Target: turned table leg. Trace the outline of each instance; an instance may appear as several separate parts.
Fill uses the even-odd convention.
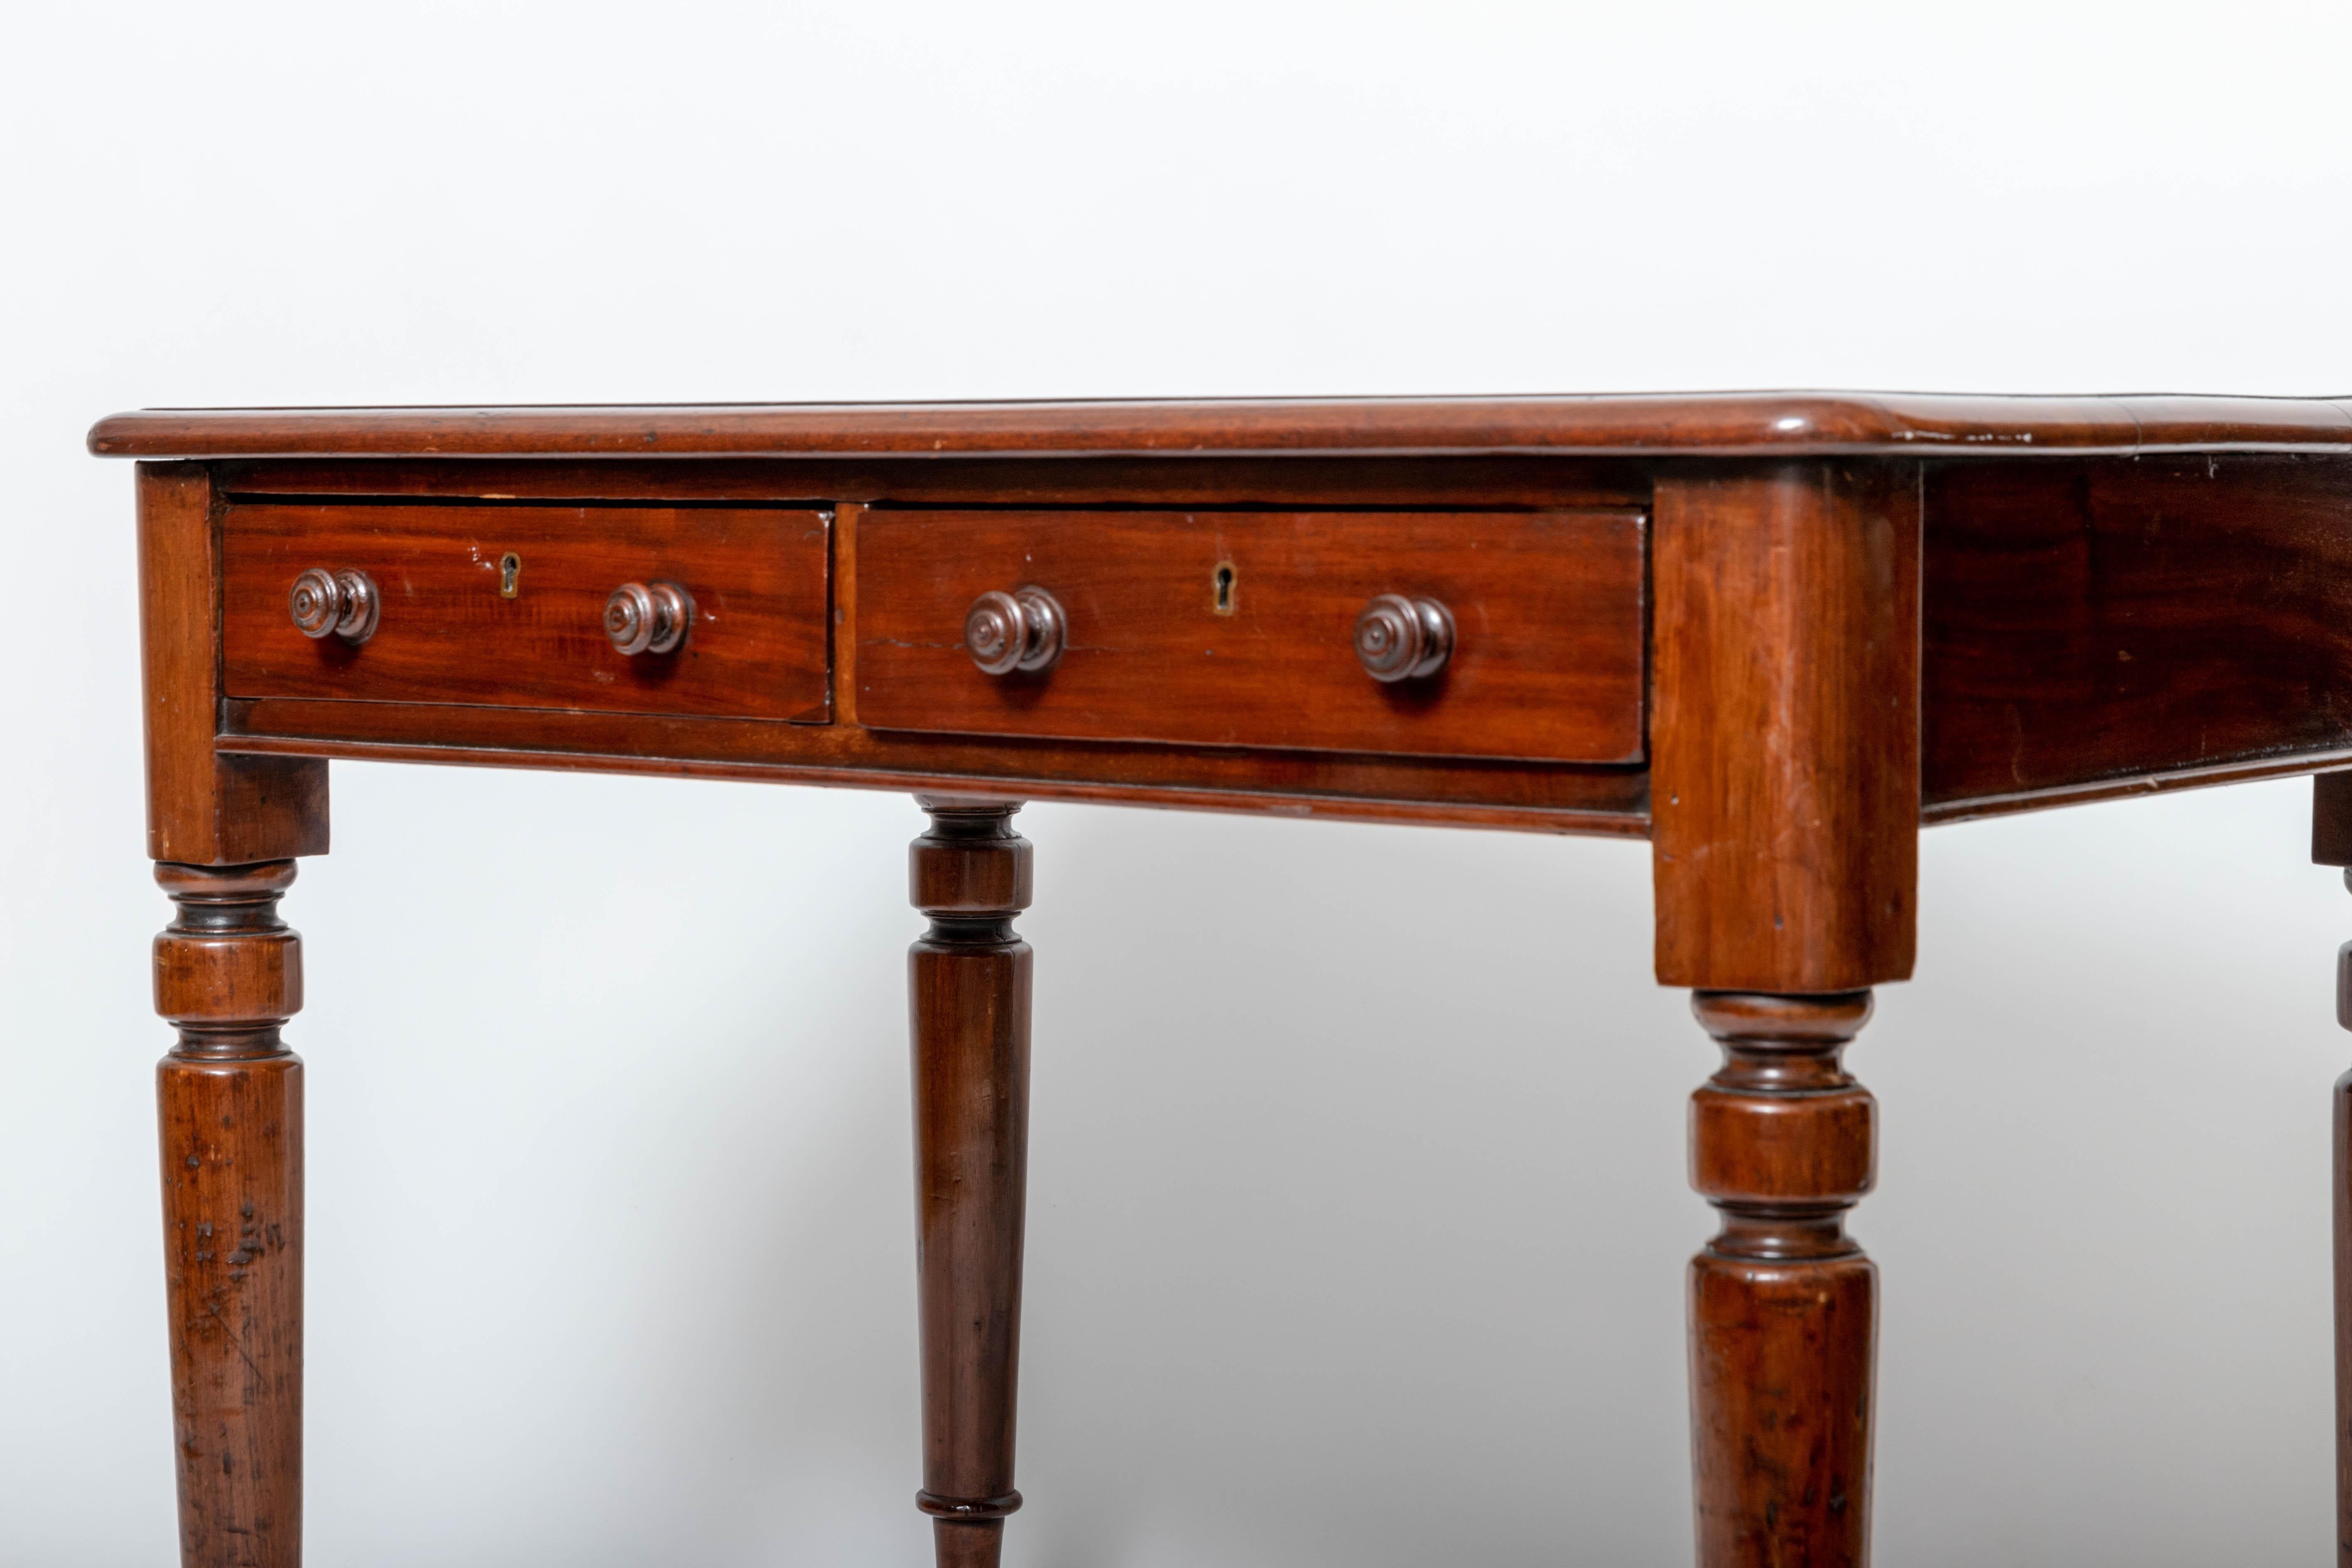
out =
[[[2339,1564],[2352,1565],[2352,1070],[2336,1079],[2333,1100],[2333,1265],[2334,1270],[2336,1512]],[[2336,1003],[2338,1022],[2352,1030],[2352,942],[2338,950]],[[2347,872],[2347,886],[2352,886],[2352,872]]]
[[[911,900],[932,922],[909,953],[925,1465],[918,1506],[932,1517],[939,1568],[995,1568],[1005,1519],[1022,1504],[1013,1482],[1025,1176],[1032,952],[1010,922],[1032,900],[1031,847],[1010,827],[1019,803],[922,797],[931,827],[910,847]]]
[[[180,1034],[157,1072],[182,1559],[186,1568],[296,1568],[300,1559],[301,1502],[303,1156],[302,1063],[280,1041],[280,1027],[302,1005],[299,939],[277,915],[278,900],[296,875],[292,860],[217,868],[159,863],[156,878],[177,906],[177,917],[154,942],[156,1009]]]
[[[2333,1172],[2332,1175],[2337,1548],[2338,1563],[2352,1568],[2352,1070],[2336,1079],[2333,1099]],[[2347,889],[2352,889],[2352,772],[2315,776],[2312,851],[2314,862],[2343,868]],[[2352,942],[2346,942],[2337,952],[2336,1001],[2337,1021],[2352,1031]]]
[[[1919,815],[1919,472],[1902,464],[1832,461],[1735,465],[1658,480],[1654,509],[1655,662],[1652,788],[1658,979],[1692,989],[1698,1019],[1723,1048],[1724,1064],[1691,1102],[1692,1183],[1721,1212],[1721,1231],[1692,1263],[1688,1285],[1696,1526],[1701,1568],[1850,1568],[1868,1561],[1876,1270],[1843,1231],[1844,1212],[1873,1186],[1874,1102],[1843,1069],[1839,1054],[1869,1017],[1873,986],[1909,976],[1914,958]]]
[[[1707,1568],[1857,1565],[1867,1560],[1877,1271],[1843,1229],[1843,1215],[1874,1184],[1875,1101],[1841,1066],[1840,1053],[1870,1016],[1871,993],[1862,991],[1818,997],[1699,991],[1693,1008],[1724,1051],[1724,1066],[1694,1095],[1690,1110],[1692,1184],[1721,1212],[1721,1231],[1690,1264],[1688,1300],[1698,1561]]]

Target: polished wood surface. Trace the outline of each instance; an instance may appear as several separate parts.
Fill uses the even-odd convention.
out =
[[[1273,512],[1202,510],[1177,512],[870,510],[858,526],[859,719],[877,729],[1621,763],[1639,762],[1643,751],[1643,522],[1638,512]],[[1066,653],[1047,673],[992,675],[976,668],[960,636],[967,607],[982,594],[1035,584],[1067,609]],[[1423,681],[1386,684],[1367,676],[1354,647],[1354,626],[1371,598],[1409,590],[1444,600],[1459,622],[1458,648],[1444,668]]]
[[[601,458],[590,461],[467,458],[230,459],[209,464],[223,492],[234,498],[392,496],[458,500],[533,497],[604,501],[908,504],[963,507],[979,504],[1066,508],[1123,506],[1149,497],[1162,507],[1227,506],[1273,508],[1407,506],[1426,510],[1496,507],[1607,510],[1647,505],[1651,465],[1637,458],[1500,454],[1410,456],[1359,451],[1344,456],[1094,454],[1074,458],[1018,455],[844,458],[787,455],[751,458]]]
[[[1699,991],[1694,1012],[1724,1051],[1724,1067],[1692,1098],[1691,1184],[1719,1210],[1722,1229],[1689,1268],[1690,1374],[1698,1560],[1706,1568],[1860,1568],[1869,1558],[1877,1270],[1843,1230],[1843,1214],[1875,1184],[1875,1100],[1843,1070],[1840,1053],[1871,1015],[1870,993],[1797,997]]]
[[[1105,455],[1057,459],[1033,457],[717,459],[686,462],[611,458],[572,464],[484,459],[226,461],[213,467],[229,495],[543,496],[611,500],[722,500],[1080,506],[1151,500],[1169,505],[1647,507],[1656,481],[1689,466],[1651,458],[1531,457],[1519,453],[1402,457],[1372,451],[1353,458]],[[1927,517],[1927,634],[1923,650],[1923,821],[1943,822],[2147,791],[2296,773],[2352,760],[2338,738],[2282,728],[2277,747],[2199,757],[2170,727],[2133,720],[2130,695],[2087,663],[2075,666],[2086,698],[2067,700],[2074,722],[2037,725],[2038,704],[1989,679],[2005,662],[2000,602],[2045,605],[2055,624],[2092,624],[2112,565],[2074,575],[2074,603],[2053,602],[2053,584],[2032,551],[1969,545],[1969,512],[1948,506]],[[1560,831],[1645,831],[1621,814],[1609,780],[1525,774],[1507,784],[1423,770],[1415,784],[1359,788],[1357,767],[1339,787],[1273,777],[1234,794],[1230,757],[1188,773],[1174,805],[1281,810],[1280,801],[1378,820],[1438,820]],[[637,732],[598,752],[620,766],[656,765],[660,757],[719,764],[740,775],[850,784],[871,769],[877,787],[926,787],[959,778],[1040,798],[1115,798],[1120,785],[1167,788],[1174,780],[1086,766],[1092,752],[1076,749],[1033,773],[984,773],[963,763],[907,771],[843,737],[813,733],[790,742],[695,743],[706,731]],[[2127,400],[2156,452],[2200,433],[2218,444],[2194,463],[2224,476],[2282,400]],[[2037,491],[2063,507],[2092,464],[2042,427],[2040,445],[1968,443],[1966,451],[1923,458],[1919,470],[1931,504],[1946,476],[1982,466],[1989,450],[2049,479]],[[349,742],[337,755],[400,755],[429,736],[390,735],[380,721],[349,736],[308,719],[255,726],[256,752],[299,754],[305,742]],[[2189,687],[2259,691],[2262,669],[2231,654],[2228,638],[2187,639],[2200,658],[2174,661]],[[588,765],[563,757],[591,743],[551,720],[546,743],[508,737],[462,760],[528,765]],[[2034,726],[2044,776],[2021,784],[1990,744],[2003,719]],[[2307,589],[2334,568],[2323,549],[2297,556],[2277,553],[2280,535],[2268,542],[2280,575]],[[2272,499],[2257,488],[2242,510],[2191,519],[2197,531],[2242,525]],[[2301,465],[2315,486],[2340,485],[2346,463],[2305,450]],[[1964,597],[1932,591],[1971,552],[1990,557],[1969,567]],[[2193,597],[2175,620],[2226,601],[2180,586]],[[2185,403],[2213,415],[2200,424],[2159,413]],[[2174,554],[2199,542],[2174,526],[2163,544]],[[855,565],[845,537],[835,564],[839,586]],[[855,647],[835,647],[836,677],[848,674]],[[1938,738],[1975,733],[1984,752]],[[2127,542],[2112,532],[2100,541],[2103,557]],[[835,701],[849,701],[853,681],[836,679]],[[2079,644],[2117,666],[2116,649]],[[2242,401],[2252,409],[2243,418],[2221,417]],[[1364,804],[1321,803],[1361,793]],[[2147,748],[2137,758],[2116,735]],[[2009,400],[2030,411],[2047,400]],[[429,716],[402,728],[429,731]]]
[[[177,906],[176,918],[153,944],[155,1009],[179,1030],[177,1042],[158,1069],[166,1282],[182,1552],[184,1568],[297,1568],[301,1553],[303,1274],[303,1063],[283,1045],[279,1030],[303,1005],[299,938],[278,917],[278,901],[296,875],[290,859],[248,866],[208,867],[159,864],[155,878]]]
[[[328,772],[324,758],[241,754],[216,748],[224,698],[220,679],[222,574],[215,517],[216,497],[207,470],[195,464],[139,465],[138,526],[149,858],[196,864],[230,864],[327,852]]]
[[[1738,395],[1643,397],[593,408],[156,411],[102,421],[91,449],[161,459],[138,468],[152,858],[182,913],[157,948],[158,1005],[182,1031],[161,1079],[185,1562],[211,1568],[299,1560],[301,1070],[277,1034],[299,1003],[299,945],[274,915],[295,857],[326,849],[329,757],[730,777],[898,790],[920,795],[933,824],[912,850],[913,900],[932,924],[910,952],[925,1509],[942,1564],[994,1565],[1012,1509],[1029,1053],[1029,847],[1009,826],[1017,799],[1057,799],[1650,837],[1658,980],[1686,988],[1725,1064],[1691,1101],[1691,1180],[1721,1217],[1688,1274],[1694,1489],[1701,1568],[1861,1564],[1869,1553],[1876,1273],[1843,1223],[1875,1179],[1874,1104],[1841,1062],[1879,986],[1911,972],[1920,825],[2152,788],[2315,771],[2315,858],[2352,864],[2352,400]],[[2352,1073],[2336,1101],[2341,1491],[2352,1542]],[[381,613],[367,638],[303,636],[287,596],[307,569],[367,574]],[[643,610],[674,589],[688,630],[674,654]],[[642,622],[607,628],[604,607],[628,583]],[[2352,1024],[2352,943],[2338,1001]]]
[[[2308,458],[2222,455],[2053,465],[2024,462],[1939,465],[1926,474],[1927,584],[1923,665],[1927,726],[1925,773],[1931,795],[1993,804],[2009,795],[2044,801],[2120,779],[2242,768],[2273,758],[2352,758],[2352,464]]]
[[[1842,1214],[1873,1184],[1874,1104],[1839,1066],[1839,1052],[1869,1016],[1871,984],[1907,977],[1913,962],[1919,795],[1919,476],[1916,465],[1836,460],[1729,466],[1661,479],[1654,513],[1656,708],[1653,727],[1653,847],[1657,979],[1696,988],[1695,1009],[1726,1060],[1691,1105],[1691,1181],[1721,1212],[1722,1230],[1692,1262],[1688,1293],[1698,1561],[1706,1568],[1863,1564],[1868,1556],[1876,1272],[1843,1231]]]
[[[221,745],[237,752],[631,771],[899,789],[986,787],[1034,799],[1119,800],[1185,808],[1630,836],[1644,833],[1647,782],[1639,767],[1526,764],[1465,759],[1444,764],[1406,756],[1109,742],[1079,744],[1008,736],[987,742],[865,728],[856,706],[858,669],[856,577],[858,500],[842,499],[835,522],[835,724],[793,727],[545,710],[519,713],[390,703],[344,704],[300,700],[226,700]],[[819,504],[829,496],[1079,507],[1152,494],[1190,504],[1252,507],[1313,500],[1355,507],[1486,507],[1625,510],[1647,491],[1622,465],[1558,459],[1201,460],[1095,458],[1077,461],[928,459],[881,469],[830,463],[548,463],[248,464],[226,467],[221,481],[233,496],[533,494],[612,500],[766,500]]]
[[[223,682],[227,696],[471,704],[824,722],[829,715],[827,523],[822,511],[802,509],[277,504],[231,504],[221,516],[224,591]],[[375,581],[384,604],[374,633],[360,647],[305,636],[288,613],[288,589],[306,568],[360,569]],[[611,643],[605,626],[607,600],[625,582],[676,579],[694,601],[691,631],[674,651],[625,655]]]
[[[1564,452],[1755,456],[1877,454],[1968,458],[2011,450],[2135,453],[2186,448],[2341,451],[2352,447],[2352,400],[2168,397],[2013,397],[1791,392],[1427,399],[1340,399],[335,409],[152,410],[110,416],[89,432],[92,452],[114,457],[424,456],[709,457],[802,453],[1390,452]]]
[[[1656,689],[1652,786],[1657,978],[1664,984],[1781,992],[1843,991],[1908,977],[1913,962],[1918,793],[1918,473],[1909,466],[1836,462],[1738,468],[1661,482],[1655,511]]]
[[[2352,1563],[2352,1069],[2348,1069],[2335,1081],[2332,1102],[2332,1178],[2336,1514],[2339,1563]],[[2336,1014],[2340,1025],[2352,1030],[2352,942],[2338,948],[2336,962]]]
[[[1034,798],[1350,820],[1478,826],[1545,832],[1639,837],[1647,832],[1648,778],[1641,768],[1543,765],[1325,752],[929,736],[855,728],[481,708],[278,700],[224,702],[223,752],[729,778],[916,792],[993,789]]]
[[[938,1568],[996,1568],[1005,1517],[1022,1506],[1013,1471],[1026,1173],[1033,952],[1013,930],[1012,920],[1033,901],[1032,847],[1010,826],[1018,802],[926,797],[931,827],[910,848],[910,898],[931,923],[909,952],[923,1411],[923,1481],[917,1505],[933,1519]]]
[[[2314,797],[2312,858],[2315,864],[2352,868],[2352,772],[2330,772],[2313,775]]]
[[[2332,1094],[2332,1189],[2337,1562],[2352,1565],[2352,1069],[2336,1079]],[[2312,858],[2316,864],[2352,868],[2352,773],[2332,773],[2315,776]],[[2352,1032],[2352,941],[2340,944],[2336,956],[2335,1009],[2339,1026]],[[2352,869],[2345,870],[2347,890],[2352,890]]]

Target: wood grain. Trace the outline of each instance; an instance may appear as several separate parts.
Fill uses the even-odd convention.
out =
[[[2352,772],[2322,773],[2314,776],[2312,858],[2315,864],[2337,867],[2352,867]]]
[[[2263,537],[2273,576],[2293,597],[2341,580],[2340,548],[2324,525],[2343,505],[2345,458],[2211,455],[2161,467],[2155,458],[2120,463],[2059,450],[2002,462],[1942,458],[1926,466],[1928,504],[1922,820],[1944,822],[2147,791],[2264,777],[2352,763],[2352,738],[2336,725],[2332,604],[2273,616],[2256,592],[2217,600],[2207,586],[2237,532]],[[1185,505],[1641,505],[1665,461],[1559,457],[1400,458],[1126,457],[552,462],[486,459],[318,460],[227,464],[222,484],[296,492],[801,500],[834,495],[906,501],[1077,505],[1140,500]],[[2113,643],[2119,618],[2169,627],[2156,654],[2184,665],[2184,690],[2198,689],[2247,743],[2221,748],[2221,731],[2147,711],[2162,682],[2142,668],[2151,650]],[[2141,510],[2177,482],[2213,493],[2205,521],[2170,514],[2163,531],[2142,534],[2084,521],[2085,500],[2136,474]],[[2148,401],[2133,401],[2135,418],[2165,441],[2201,432],[2233,440],[2253,428],[2218,420],[2184,425]],[[2266,650],[2284,646],[2293,690],[2285,701],[2264,699]],[[2258,636],[2226,635],[2236,605],[2247,605]],[[2316,663],[2329,670],[2314,700],[2305,673]]]
[[[228,703],[224,748],[264,753],[733,778],[899,791],[961,791],[1166,807],[1496,826],[1534,831],[1640,837],[1646,831],[1647,777],[1642,769],[1381,757],[1370,755],[901,734],[841,726],[798,726],[633,715],[287,700]]]
[[[2332,1205],[2336,1495],[2338,1568],[2352,1568],[2352,1070],[2336,1079],[2332,1096]],[[2352,773],[2340,772],[2315,776],[2312,854],[2315,863],[2339,868],[2352,867]],[[2352,1031],[2352,941],[2339,945],[2336,956],[2335,1009],[2339,1026]],[[2345,883],[2352,890],[2352,870],[2345,871]]]
[[[525,458],[242,460],[215,465],[222,492],[235,499],[379,497],[510,500],[528,498],[670,502],[726,500],[821,505],[828,501],[947,505],[1102,506],[1146,500],[1163,506],[1405,507],[1437,510],[1465,507],[1606,509],[1645,507],[1650,490],[1649,465],[1633,459],[1568,456],[1402,457],[1374,452],[1340,458],[1250,456],[919,457],[547,460]]]
[[[113,416],[92,428],[88,444],[97,455],[139,457],[453,456],[704,457],[817,454],[1397,452],[1693,453],[1709,456],[1940,455],[1971,458],[2005,451],[2137,452],[2173,448],[2352,449],[2352,405],[2312,399],[2031,397],[1770,392],[1735,394],[1463,398],[408,408],[157,410]]]
[[[232,505],[222,521],[225,570],[224,682],[231,696],[481,704],[825,722],[829,717],[827,525],[824,513],[807,509],[281,504]],[[304,637],[289,619],[285,599],[295,576],[310,566],[361,569],[374,578],[384,604],[379,628],[362,647]],[[622,582],[667,580],[684,585],[696,605],[686,644],[672,654],[624,656],[611,645],[602,626],[605,599]],[[502,596],[500,561],[510,552],[521,562],[515,596]]]
[[[295,878],[294,862],[222,868],[159,864],[155,876],[177,906],[176,919],[154,942],[156,1009],[180,1031],[157,1076],[181,1552],[184,1568],[298,1568],[302,1555],[303,1184],[303,1064],[282,1043],[280,1028],[302,1005],[299,938],[277,916],[278,900]]]
[[[995,1568],[1006,1517],[1023,1504],[1013,1477],[1024,1217],[1033,953],[1011,922],[1033,900],[1032,847],[1010,826],[1017,802],[931,795],[921,799],[931,826],[909,848],[910,899],[931,923],[909,952],[924,1451],[919,1508],[933,1518],[938,1568]]]
[[[1869,1557],[1877,1270],[1843,1229],[1845,1212],[1875,1184],[1875,1101],[1843,1068],[1840,1054],[1870,1016],[1870,993],[1800,997],[1699,992],[1693,1009],[1724,1052],[1724,1067],[1692,1098],[1692,1184],[1719,1210],[1721,1231],[1690,1264],[1688,1292],[1697,1560],[1703,1568],[1862,1568]]]
[[[858,531],[857,710],[868,728],[1601,763],[1638,762],[1643,750],[1643,520],[1638,512],[874,511],[866,512]],[[1034,584],[1055,595],[1067,616],[1066,649],[1050,672],[997,677],[981,672],[961,641],[966,610],[982,593]],[[1458,632],[1447,667],[1431,679],[1385,685],[1364,673],[1350,639],[1358,615],[1382,593],[1429,595],[1449,606]],[[1231,584],[1221,609],[1215,580],[1222,570]]]
[[[1916,468],[1898,464],[1789,464],[1715,469],[1661,479],[1654,515],[1655,668],[1652,796],[1657,977],[1663,984],[1778,992],[1833,992],[1908,977],[1915,944],[1918,763],[1918,514]]]
[[[2171,773],[2226,776],[2285,758],[2308,767],[2352,749],[2352,460],[2223,455],[2064,464],[2014,462],[1937,467],[1927,474],[1923,783],[1927,800],[1937,808],[2063,797],[2105,783]]]
[[[187,864],[236,864],[328,851],[328,772],[324,759],[216,753],[214,742],[219,725],[220,563],[214,495],[206,470],[194,464],[140,464],[137,471],[140,593],[149,858]]]
[[[856,698],[858,668],[856,643],[857,609],[856,541],[859,523],[867,508],[855,501],[839,504],[829,537],[832,609],[828,628],[830,657],[830,700],[837,723],[853,727],[860,724]]]
[[[1908,976],[1914,948],[1918,786],[1918,469],[1907,464],[1796,463],[1703,470],[1660,479],[1654,511],[1656,707],[1652,738],[1658,978],[1699,988],[1693,1006],[1726,1059],[1691,1106],[1692,1183],[1721,1213],[1722,1229],[1691,1265],[1688,1293],[1696,1531],[1701,1568],[1858,1568],[1868,1560],[1876,1271],[1843,1230],[1843,1215],[1874,1182],[1875,1103],[1843,1069],[1839,1053],[1870,1015],[1870,984]]]
[[[160,411],[101,422],[93,451],[216,459],[140,468],[152,847],[180,914],[156,946],[156,1005],[181,1032],[159,1075],[184,1562],[208,1568],[291,1568],[300,1535],[301,1069],[279,1033],[300,1002],[299,942],[275,916],[296,856],[326,847],[326,756],[658,773],[926,791],[912,893],[932,923],[910,956],[927,1510],[946,1568],[994,1568],[1013,1484],[1031,955],[1010,921],[1029,901],[1029,850],[1008,826],[1016,796],[1654,836],[1659,978],[1687,986],[1725,1064],[1691,1103],[1691,1178],[1723,1220],[1689,1274],[1696,1510],[1705,1568],[1860,1564],[1868,1555],[1876,1274],[1843,1224],[1874,1179],[1876,1105],[1841,1063],[1877,984],[1910,971],[1917,824],[2123,790],[2352,763],[2352,401],[1759,394],[1660,397],[584,408]],[[1076,635],[1063,668],[1026,689],[982,678],[952,644],[972,595],[1062,574]],[[1465,633],[1444,686],[1409,695],[1369,683],[1339,628],[1377,592],[1445,597]],[[683,579],[709,615],[673,667],[621,664],[592,611],[616,582]],[[284,586],[310,564],[369,569],[388,589],[384,631],[357,651],[295,639]],[[2352,1073],[2335,1100],[2340,1519],[2352,1529]],[[2316,786],[2314,855],[2352,859],[2352,773]],[[496,557],[520,545],[525,602],[493,602]],[[1210,616],[1212,572],[1237,567],[1237,614]],[[1643,517],[1649,516],[1654,628],[1643,637]],[[2339,956],[2339,1016],[2352,1025],[2352,942]]]
[[[2333,1245],[2336,1499],[2339,1565],[2352,1563],[2352,1069],[2336,1079],[2332,1096],[2332,1219]],[[2340,945],[2336,957],[2336,1009],[2339,1025],[2352,1030],[2352,942]]]

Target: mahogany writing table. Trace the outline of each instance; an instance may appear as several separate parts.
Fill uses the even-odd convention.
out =
[[[2168,785],[2315,772],[2315,858],[2351,864],[2352,757],[2352,401],[1741,395],[1488,400],[152,411],[102,421],[92,451],[137,458],[151,856],[178,913],[154,946],[157,1008],[180,1032],[159,1076],[183,1559],[204,1568],[290,1568],[300,1557],[302,1068],[279,1034],[302,1000],[299,940],[276,912],[300,857],[327,851],[327,760],[345,757],[718,776],[908,790],[930,816],[911,854],[912,900],[931,923],[910,954],[926,1511],[942,1565],[992,1565],[1012,1511],[1029,1047],[1031,847],[1010,826],[1021,800],[1051,798],[1648,837],[1654,852],[1656,981],[1686,989],[1725,1062],[1690,1102],[1691,1180],[1722,1215],[1686,1278],[1698,1558],[1706,1566],[1862,1563],[1868,1543],[1876,1273],[1843,1223],[1874,1183],[1874,1101],[1842,1065],[1878,985],[1910,974],[1920,826]],[[2338,1369],[2352,1368],[2352,1089],[2338,1086]],[[2339,1462],[2339,1507],[2352,1542],[2352,1471]],[[2352,955],[2338,996],[2352,1025]]]

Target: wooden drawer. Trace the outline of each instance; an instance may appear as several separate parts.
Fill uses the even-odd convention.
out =
[[[1636,763],[1643,757],[1644,516],[1636,510],[1400,512],[876,510],[859,517],[856,541],[857,721],[879,729],[1601,763]],[[1066,614],[1066,652],[1045,674],[989,676],[961,642],[966,612],[983,591],[1045,587]],[[1448,606],[1456,626],[1455,650],[1442,671],[1426,679],[1384,685],[1365,673],[1352,645],[1356,619],[1375,595],[1432,595]]]
[[[810,509],[613,507],[522,503],[455,506],[383,503],[232,505],[223,520],[224,691],[233,698],[326,698],[824,722],[829,717],[828,517]],[[382,597],[378,629],[362,645],[306,637],[289,618],[289,594],[297,576],[309,567],[366,572]],[[602,625],[607,596],[623,583],[667,581],[685,586],[695,610],[684,646],[667,654],[622,655]],[[503,557],[519,559],[512,596],[502,592]]]

